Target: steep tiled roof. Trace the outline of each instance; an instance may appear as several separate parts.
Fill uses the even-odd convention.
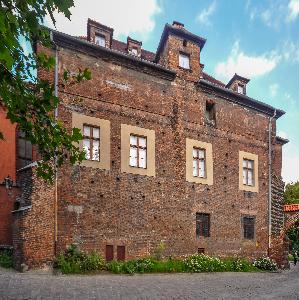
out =
[[[225,84],[222,82],[216,79],[210,75],[204,72],[202,74],[203,79],[210,82],[210,83],[223,87],[225,87]]]

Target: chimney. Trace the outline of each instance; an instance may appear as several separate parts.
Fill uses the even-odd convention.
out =
[[[231,90],[240,94],[246,95],[246,86],[247,84],[250,80],[235,73],[233,77],[231,79],[226,86],[226,88],[231,89]]]
[[[141,57],[141,50],[142,42],[140,41],[135,40],[128,36],[127,39],[127,50],[129,54],[139,57]]]
[[[87,40],[100,46],[104,47],[111,48],[112,41],[113,37],[113,29],[90,19],[88,19],[87,26]]]
[[[173,21],[173,22],[172,26],[178,28],[182,29],[183,27],[184,29],[184,24],[180,22],[176,21]]]

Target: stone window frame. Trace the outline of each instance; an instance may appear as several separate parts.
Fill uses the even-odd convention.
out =
[[[75,128],[75,127],[80,129],[83,135],[83,126],[87,124],[90,126],[98,127],[100,130],[100,157],[99,161],[95,160],[83,160],[80,165],[88,167],[110,170],[110,130],[111,126],[109,120],[93,117],[73,112],[72,115],[72,127]],[[79,143],[79,148],[83,150],[83,139]]]
[[[186,138],[186,181],[196,183],[208,185],[213,185],[213,152],[212,145],[213,144],[204,142],[197,140]],[[205,178],[199,177],[194,177],[193,174],[193,149],[194,147],[204,149],[206,154],[206,176]]]
[[[155,160],[155,131],[153,130],[135,126],[125,124],[121,124],[121,172],[124,173],[136,174],[155,177],[156,176],[155,171],[156,173]],[[135,135],[145,137],[147,142],[147,159],[146,168],[138,168],[130,165],[130,135]]]
[[[248,241],[255,241],[256,237],[256,215],[248,214],[242,214],[241,217],[241,228],[242,236],[241,236],[243,240]],[[246,218],[250,218],[249,219],[253,220],[253,230],[252,234],[253,234],[252,238],[246,237],[245,234],[245,223],[244,219]]]
[[[258,165],[258,155],[251,153],[243,151],[239,151],[239,190],[258,193],[259,189],[258,170],[259,170]],[[245,185],[243,182],[243,161],[244,159],[253,161],[254,167],[253,175],[254,181],[252,186],[250,185]]]

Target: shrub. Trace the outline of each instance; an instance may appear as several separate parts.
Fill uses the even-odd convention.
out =
[[[155,249],[154,252],[153,257],[157,260],[162,260],[164,255],[165,247],[165,245],[163,241],[161,241]]]
[[[0,252],[0,266],[6,268],[12,268],[13,266],[13,262],[12,251],[8,250],[4,250]]]
[[[250,262],[246,259],[242,258],[227,258],[223,260],[223,262],[225,266],[225,271],[238,272],[245,272],[258,271],[258,269]]]
[[[184,260],[184,262],[188,271],[191,272],[197,273],[198,272],[210,272],[225,271],[225,264],[218,258],[211,257],[207,255],[201,254],[197,254],[189,257]]]
[[[55,260],[54,267],[60,269],[62,273],[66,274],[77,273],[84,273],[94,271],[98,271],[103,269],[105,264],[101,256],[97,252],[93,251],[89,253],[84,252],[79,250],[76,245],[71,245],[66,251],[58,256]]]
[[[278,267],[277,266],[276,262],[268,257],[263,257],[256,259],[253,263],[253,265],[259,269],[263,270],[272,271],[277,270]]]

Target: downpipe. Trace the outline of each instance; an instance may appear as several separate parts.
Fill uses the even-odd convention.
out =
[[[272,122],[273,120],[276,116],[276,108],[273,115],[273,116],[269,118],[268,138],[268,164],[269,180],[268,185],[269,183],[268,192],[269,193],[268,200],[268,255],[270,254],[271,244],[272,224],[272,212],[271,214],[272,208],[272,128]]]

